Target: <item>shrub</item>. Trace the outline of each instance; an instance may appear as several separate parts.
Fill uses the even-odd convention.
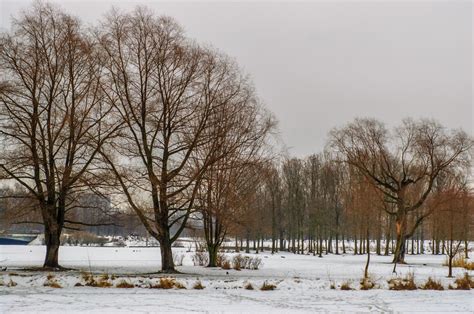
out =
[[[341,284],[341,288],[339,289],[344,290],[353,290],[350,285],[350,282],[348,281],[346,281]]]
[[[423,286],[421,286],[421,289],[426,290],[444,290],[444,288],[440,281],[433,280],[430,276]]]
[[[207,252],[203,251],[196,251],[192,258],[195,266],[207,266],[209,263],[209,257]]]
[[[161,289],[174,289],[172,288],[181,289],[186,289],[186,287],[182,284],[179,282],[177,282],[175,278],[163,278],[162,277],[157,285],[151,285],[150,288]]]
[[[227,261],[224,261],[221,267],[223,269],[228,270],[232,268],[231,266],[232,266],[229,260],[225,260]]]
[[[121,280],[120,282],[116,284],[116,288],[134,288],[134,284],[131,283],[125,280]]]
[[[239,271],[240,270],[243,268],[245,269],[246,265],[246,258],[240,254],[238,254],[233,257],[232,264],[234,269]]]
[[[418,289],[414,281],[414,274],[412,273],[408,273],[405,277],[401,278],[402,277],[391,278],[393,279],[388,280],[390,290],[414,290]]]
[[[334,282],[331,282],[330,287],[330,289],[335,290],[336,288],[336,287]]]
[[[370,277],[366,278],[361,279],[360,284],[360,290],[369,290],[374,288],[375,286],[375,281],[374,283]]]
[[[224,264],[228,264],[230,266],[228,259],[225,254],[221,253],[218,253],[217,255],[216,262],[216,266],[219,267],[224,268],[223,266]]]
[[[67,235],[63,235],[61,241],[61,243],[63,243],[71,245],[87,245],[102,246],[109,241],[108,240],[107,238],[98,236],[92,233],[87,232],[83,231],[77,231],[71,233]]]
[[[244,289],[249,290],[254,290],[254,289],[253,285],[249,282],[245,284]]]
[[[469,290],[472,288],[474,288],[474,282],[467,272],[464,275],[464,276],[456,278],[455,282],[456,286],[455,290]]]
[[[173,259],[174,265],[178,266],[182,266],[183,265],[183,261],[185,256],[184,254],[174,254],[173,252]]]
[[[249,259],[249,269],[256,270],[258,270],[261,265],[262,265],[262,261],[261,258],[257,257],[254,257]]]
[[[205,288],[202,284],[200,280],[198,280],[198,282],[197,280],[193,286],[193,289],[201,290]]]
[[[265,281],[260,289],[260,290],[264,291],[268,291],[275,290],[276,288],[276,286],[277,285],[268,283]]]

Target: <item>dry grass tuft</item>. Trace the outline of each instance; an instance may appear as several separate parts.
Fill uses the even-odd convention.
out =
[[[55,276],[54,274],[49,273],[46,278],[47,278],[48,281],[53,279]]]
[[[105,288],[112,287],[112,283],[108,281],[109,276],[105,274],[100,276],[99,280],[97,280],[90,274],[83,275],[83,278],[85,282],[85,286],[94,287]]]
[[[11,279],[10,280],[7,284],[7,287],[13,287],[17,286],[17,283],[15,282]]]
[[[159,283],[155,285],[151,285],[150,288],[159,289],[174,289],[172,288],[179,289],[186,289],[186,288],[182,283],[178,282],[177,282],[175,278],[168,278],[162,277],[164,278],[160,278],[160,282]]]
[[[88,282],[92,280],[94,280],[94,278],[92,274],[87,272],[81,272],[81,277],[83,281]]]
[[[254,289],[253,285],[249,282],[245,284],[244,289],[249,290],[254,290]]]
[[[465,258],[461,255],[458,255],[454,257],[452,263],[452,267],[465,268],[463,269],[470,270],[474,270],[474,261],[470,262]],[[449,260],[447,257],[445,261],[443,264],[444,266],[448,266],[449,264]]]
[[[118,283],[117,283],[115,287],[118,288],[133,288],[135,287],[134,284],[131,283],[125,280],[122,280]]]
[[[54,281],[51,277],[51,279],[46,281],[46,282],[42,285],[46,287],[57,288],[62,288],[62,287],[55,279]]]
[[[388,280],[389,288],[391,290],[414,290],[418,289],[414,281],[414,274],[412,273],[408,273],[405,277],[401,278],[402,277],[391,278],[393,279]]]
[[[349,281],[345,281],[347,282],[343,282],[341,285],[341,286],[340,290],[344,290],[348,291],[349,290],[353,290],[353,288],[351,286]]]
[[[370,290],[374,288],[375,286],[375,282],[369,277],[367,278],[365,278],[361,279],[360,284],[360,290]]]
[[[274,284],[268,283],[265,281],[260,289],[262,291],[269,291],[274,290],[276,289],[276,285]]]
[[[221,266],[222,269],[227,270],[231,269],[232,267],[231,262],[228,260],[227,260],[223,262]]]
[[[472,288],[474,288],[474,281],[470,275],[466,272],[464,275],[464,276],[456,278],[455,282],[456,286],[454,289],[452,286],[450,286],[450,289],[463,290],[469,290]]]
[[[429,277],[425,284],[420,287],[421,289],[426,290],[444,290],[444,288],[440,281],[437,281]]]
[[[205,288],[202,284],[200,280],[198,280],[198,282],[197,280],[193,286],[193,289],[200,290],[204,289]]]

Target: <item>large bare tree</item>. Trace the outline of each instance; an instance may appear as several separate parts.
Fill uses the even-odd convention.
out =
[[[449,131],[433,120],[413,120],[407,119],[397,128],[392,131],[387,130],[383,124],[373,119],[357,119],[341,129],[334,129],[331,133],[331,145],[340,153],[342,158],[362,174],[383,193],[386,202],[394,204],[393,210],[388,206],[384,207],[388,213],[395,217],[397,241],[393,262],[404,262],[406,239],[412,236],[416,229],[431,212],[424,209],[423,205],[432,191],[437,179],[441,173],[451,167],[457,167],[468,161],[469,152],[473,144],[472,140],[465,132],[456,130]],[[416,214],[416,219],[410,224],[409,216]]]
[[[185,38],[180,27],[171,18],[155,16],[144,8],[137,8],[134,12],[127,14],[112,12],[102,26],[99,36],[102,49],[107,53],[106,88],[107,101],[119,112],[120,118],[126,125],[119,140],[115,141],[103,153],[129,205],[136,213],[150,234],[159,241],[161,250],[161,267],[163,272],[175,272],[171,246],[184,229],[195,204],[196,195],[204,174],[208,168],[232,150],[232,145],[224,147],[220,137],[226,137],[240,144],[232,136],[240,135],[226,133],[231,115],[222,116],[223,110],[235,110],[227,114],[239,113],[235,109],[246,110],[250,108],[246,105],[253,95],[233,63],[211,49],[202,48]]]
[[[44,267],[58,268],[58,253],[61,233],[67,220],[66,211],[71,194],[77,188],[83,188],[90,184],[87,178],[93,171],[95,159],[99,149],[118,127],[106,119],[111,107],[103,103],[103,95],[101,91],[101,58],[96,49],[93,41],[82,28],[78,20],[50,5],[37,2],[30,11],[25,12],[13,22],[13,29],[11,33],[3,34],[0,43],[0,65],[2,76],[0,95],[0,128],[1,144],[0,165],[7,179],[14,180],[26,189],[35,200],[40,211],[44,228],[45,242],[47,247]]]

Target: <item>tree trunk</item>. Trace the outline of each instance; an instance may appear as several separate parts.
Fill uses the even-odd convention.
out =
[[[397,216],[396,223],[396,233],[397,235],[395,251],[394,252],[393,263],[405,263],[404,259],[405,255],[406,247],[405,248],[406,242],[405,228],[406,224],[406,216],[404,215],[399,215],[401,216]]]
[[[45,268],[57,269],[61,267],[60,266],[58,260],[59,249],[60,245],[60,241],[61,227],[56,223],[51,221],[44,224],[44,230],[46,250],[46,254],[43,266]]]
[[[465,258],[468,259],[469,259],[469,252],[468,241],[466,238],[464,241],[464,250]]]
[[[213,245],[208,245],[209,261],[208,267],[217,267],[217,260],[218,250],[217,246]]]
[[[174,265],[172,250],[172,244],[169,237],[165,232],[165,235],[160,236],[159,239],[161,255],[161,272],[166,273],[176,273],[176,271]]]
[[[452,264],[453,256],[451,255],[449,255],[448,266],[449,266],[449,270],[448,277],[450,277],[451,279],[452,275]]]
[[[405,263],[404,259],[405,257],[405,235],[402,233],[398,234],[397,233],[397,238],[395,250],[394,252],[393,263]]]
[[[364,278],[367,279],[368,277],[368,272],[370,260],[370,250],[369,229],[367,229],[367,244],[366,242],[367,248],[367,259],[365,268],[364,273]]]
[[[342,238],[342,246],[343,254],[346,254],[345,238],[344,234],[343,233]]]

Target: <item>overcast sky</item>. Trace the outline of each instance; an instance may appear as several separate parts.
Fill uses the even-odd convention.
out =
[[[356,117],[375,117],[391,125],[399,123],[405,116],[434,118],[451,128],[462,128],[473,134],[473,66],[472,62],[473,44],[473,10],[471,1],[320,1],[308,2],[192,1],[105,1],[65,0],[56,2],[67,11],[79,16],[86,22],[92,24],[113,6],[128,10],[139,4],[145,4],[156,13],[172,16],[184,27],[189,37],[206,44],[211,44],[236,59],[245,72],[251,75],[261,99],[277,117],[282,138],[292,154],[300,156],[320,151],[324,146],[331,127],[343,125]],[[0,0],[0,27],[4,30],[9,28],[11,16],[28,7],[31,2],[18,0]]]

